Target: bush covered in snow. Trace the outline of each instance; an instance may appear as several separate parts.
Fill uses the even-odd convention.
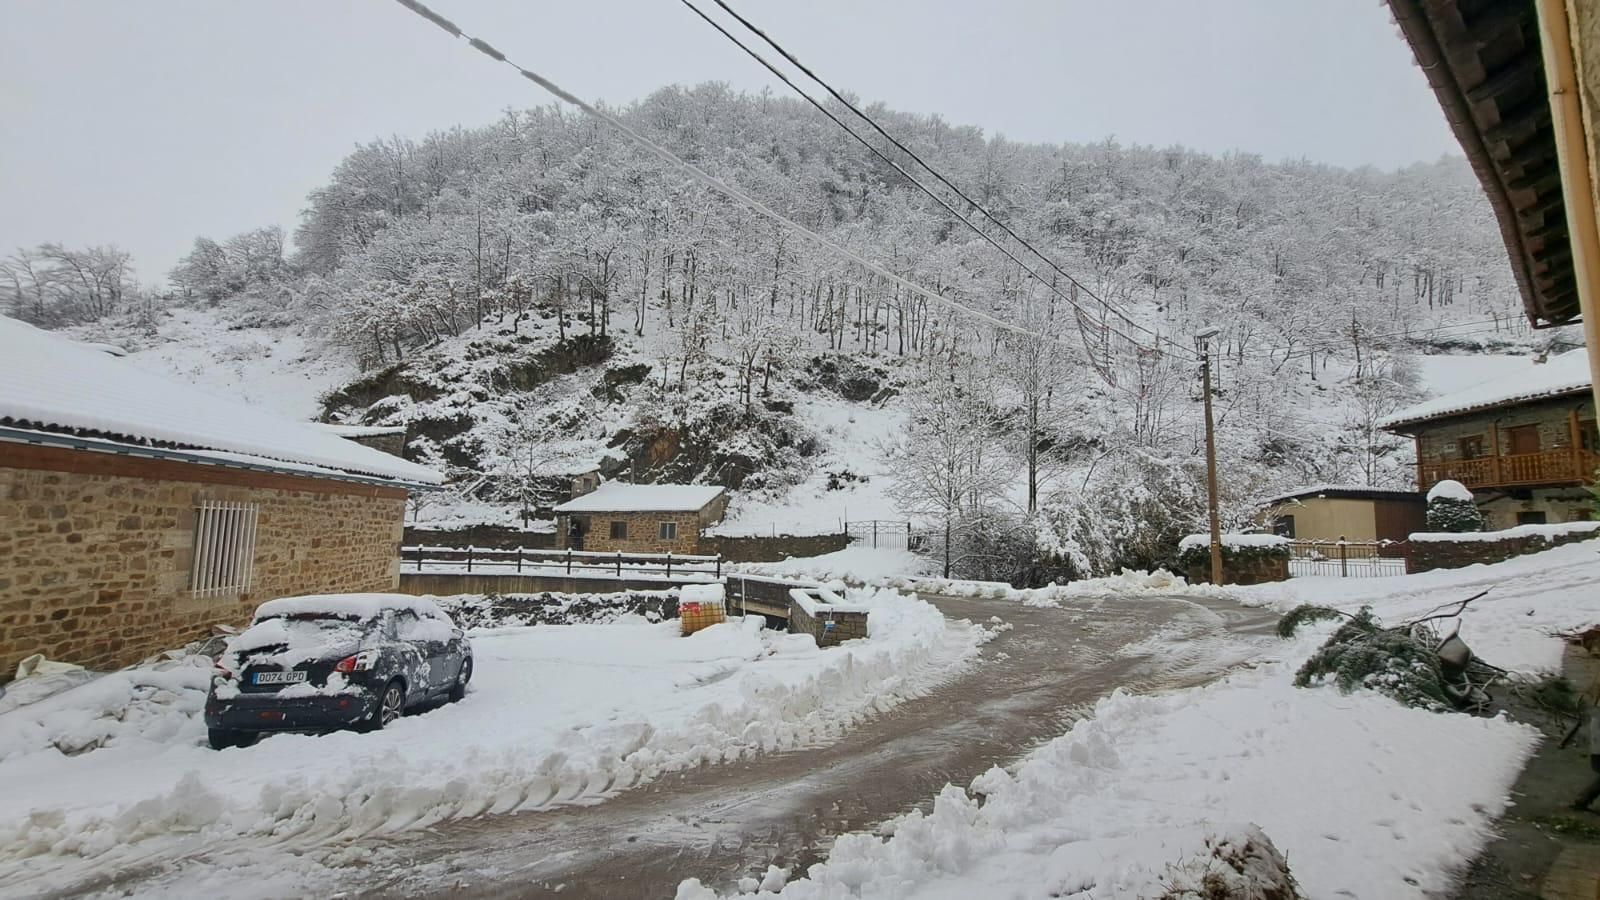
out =
[[[1447,479],[1436,484],[1427,495],[1426,523],[1430,531],[1456,533],[1483,531],[1484,521],[1471,492],[1459,482]]]

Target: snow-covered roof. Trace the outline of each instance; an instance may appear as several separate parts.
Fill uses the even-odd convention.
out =
[[[1414,496],[1418,493],[1414,489],[1326,483],[1301,487],[1268,498],[1263,502],[1268,505],[1307,497],[1326,496],[1336,498],[1349,498],[1366,499],[1376,495],[1392,495],[1396,498]]]
[[[345,438],[353,438],[405,434],[406,430],[405,426],[379,426],[349,425],[329,423],[314,423],[317,428]]]
[[[669,484],[631,484],[616,482],[609,482],[599,486],[596,490],[554,507],[555,512],[662,512],[697,511],[716,499],[725,491],[722,487],[712,486]]]
[[[0,315],[0,424],[44,432],[65,433],[104,438],[124,444],[213,452],[219,459],[321,475],[336,473],[416,484],[441,484],[443,477],[433,470],[344,439],[306,422],[299,422],[162,377],[95,349]]]
[[[1393,429],[1415,423],[1515,404],[1551,398],[1588,391],[1592,384],[1586,349],[1580,348],[1554,357],[1543,363],[1536,363],[1530,359],[1526,368],[1512,375],[1493,378],[1454,392],[1419,403],[1396,412],[1381,423],[1382,427]]]

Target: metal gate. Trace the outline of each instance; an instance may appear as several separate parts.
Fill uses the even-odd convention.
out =
[[[1319,576],[1326,577],[1383,577],[1407,574],[1406,562],[1409,546],[1406,542],[1386,541],[1359,542],[1342,540],[1334,541],[1296,540],[1290,542],[1289,574],[1293,577]]]
[[[899,549],[915,551],[921,547],[922,535],[914,530],[910,521],[884,520],[846,521],[845,530],[851,544],[879,548]]]

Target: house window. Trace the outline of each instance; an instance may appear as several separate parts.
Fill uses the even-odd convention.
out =
[[[1467,460],[1482,458],[1484,454],[1484,441],[1482,436],[1459,437],[1457,444],[1460,459]]]
[[[610,538],[614,540],[626,540],[628,536],[627,522],[623,520],[610,521]]]
[[[1517,521],[1518,525],[1546,524],[1547,520],[1547,515],[1545,511],[1524,511],[1517,514]]]
[[[1273,530],[1276,535],[1292,539],[1296,536],[1295,527],[1295,519],[1293,515],[1284,515],[1276,518],[1273,525]]]
[[[191,593],[196,596],[217,596],[248,591],[251,583],[259,510],[258,504],[221,501],[203,501],[197,509],[197,520],[191,580]]]
[[[677,522],[663,522],[658,524],[658,538],[661,540],[675,540],[677,537]]]

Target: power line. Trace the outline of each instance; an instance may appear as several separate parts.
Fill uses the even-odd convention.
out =
[[[503,53],[482,39],[468,35],[451,21],[435,12],[418,0],[395,0],[401,5],[494,60],[509,66],[522,76],[558,98],[607,123],[641,146],[668,162],[689,173],[702,183],[732,200],[779,223],[873,272],[938,305],[958,311],[1002,330],[1058,342],[1071,347],[1076,345],[1059,337],[1035,332],[927,290],[784,216],[752,196],[680,157],[615,117],[580,99],[575,95],[546,78],[513,62]],[[1138,346],[1136,341],[1107,327],[1107,331],[1118,335]]]
[[[1046,279],[964,215],[938,194],[794,82],[782,71],[701,9],[691,0],[679,1],[846,132],[854,139],[1018,266],[1081,313],[1088,315],[1088,311],[1051,281]],[[1073,285],[1132,327],[1160,339],[1156,332],[1130,318],[1096,295],[944,177],[846,100],[763,32],[720,0],[713,1],[799,68],[930,173]]]
[[[968,195],[953,183],[950,183],[950,179],[943,175],[937,170],[927,163],[918,155],[908,147],[892,135],[883,129],[882,125],[878,125],[877,120],[875,120],[860,109],[842,94],[835,90],[833,86],[823,80],[821,76],[806,66],[805,62],[800,62],[800,59],[795,58],[795,54],[788,51],[781,45],[763,30],[758,27],[736,11],[733,10],[733,6],[728,5],[724,0],[713,0],[718,6],[722,6],[722,10],[729,14],[741,24],[763,40],[769,46],[781,56],[792,64],[796,69],[802,70],[808,78],[822,86],[822,90],[826,90],[833,98],[845,105],[845,109],[849,110],[858,116],[862,121],[867,123],[875,131],[884,138],[898,150],[907,155],[925,170],[939,180],[939,183],[944,184],[944,186],[949,187],[950,191],[954,191],[956,196],[965,201],[980,213],[992,223],[999,227],[1006,234],[1011,235],[1011,239],[1015,240],[1024,247],[1029,248],[1029,250],[1045,262],[1046,266],[1050,266],[1055,272],[1072,285],[1082,291],[1097,303],[1101,304],[1102,307],[1106,307],[1106,311],[1122,320],[1132,327],[1142,331],[1148,335],[1153,336],[1159,336],[1155,332],[1135,321],[1119,309],[1111,304],[1092,291],[1083,283],[1073,277],[1054,261],[1050,256],[1046,256],[1036,247],[1022,238],[1018,233],[1011,231],[1011,227],[1004,223],[980,203],[976,200],[971,199],[970,195]],[[751,50],[736,38],[735,38],[715,22],[703,13],[691,3],[686,0],[681,1],[687,5],[704,19],[715,27],[730,40],[738,44],[740,48],[748,53],[764,66],[784,81],[790,88],[794,88],[795,92],[807,99],[811,102],[811,106],[815,106],[822,110],[822,106],[812,99],[806,93],[796,86],[786,77],[778,72],[778,69],[776,69],[763,59],[753,50]],[[845,131],[850,131],[851,135],[863,144],[871,151],[878,152],[871,144],[867,143],[866,139],[862,138],[840,122],[840,127],[845,127]],[[892,162],[889,163],[902,175],[906,175],[906,179],[911,177],[905,174],[907,173]],[[968,221],[967,225],[973,227],[973,231],[978,231],[978,234],[985,234]],[[877,155],[887,163],[889,158],[882,154]],[[1184,351],[1189,353],[1195,359],[1201,359],[1194,352]],[[922,184],[917,183],[917,179],[912,178],[912,183],[917,184],[918,187],[922,187]],[[829,119],[834,119],[834,123],[839,121],[831,114],[829,114]],[[963,221],[967,220],[962,216],[958,216]],[[1078,307],[1075,303],[1071,306]],[[923,191],[926,191],[926,187],[923,187]],[[938,196],[933,198],[938,200]],[[989,243],[994,243],[991,239]],[[987,235],[983,235],[985,236],[987,241]],[[995,246],[998,247],[998,242]]]

